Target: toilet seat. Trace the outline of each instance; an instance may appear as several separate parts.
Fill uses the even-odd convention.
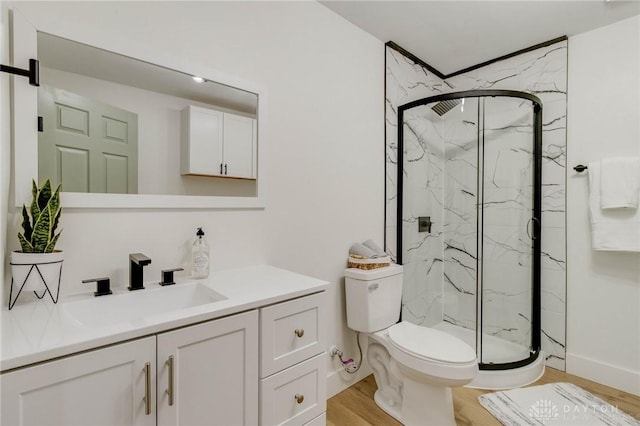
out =
[[[449,364],[467,364],[476,362],[476,354],[470,346],[458,338],[442,331],[427,327],[417,325],[406,321],[403,321],[392,326],[388,330],[389,342],[401,351],[408,353],[422,360],[430,362]]]
[[[375,341],[383,345],[404,375],[417,381],[446,387],[457,386],[462,386],[470,382],[477,375],[478,365],[475,352],[467,344],[455,337],[447,335],[441,336],[439,330],[432,329],[405,322],[401,322],[381,331],[368,335]],[[439,346],[449,347],[450,352],[436,348]],[[399,339],[402,344],[397,343],[391,338],[390,334]],[[418,346],[423,342],[428,345],[429,349]],[[428,338],[435,338],[430,342],[424,340]]]

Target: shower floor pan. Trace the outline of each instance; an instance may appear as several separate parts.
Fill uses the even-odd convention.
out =
[[[529,365],[505,370],[479,370],[476,378],[466,387],[482,389],[496,390],[516,388],[527,385],[539,379],[544,374],[544,357],[541,351],[536,360]],[[483,359],[498,363],[503,363],[525,359],[529,357],[529,348],[494,336],[483,334]],[[435,328],[448,333],[462,340],[473,348],[477,347],[475,331],[443,321],[436,325]]]

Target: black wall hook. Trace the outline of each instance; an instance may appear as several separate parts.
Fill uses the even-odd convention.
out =
[[[18,75],[25,76],[29,78],[29,84],[33,86],[40,86],[39,81],[39,61],[35,59],[29,59],[29,69],[27,70],[17,68],[10,66],[4,65],[0,65],[0,71]]]

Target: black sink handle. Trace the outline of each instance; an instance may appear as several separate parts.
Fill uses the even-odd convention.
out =
[[[110,288],[110,278],[106,277],[102,277],[98,278],[94,278],[82,280],[82,283],[86,283],[97,282],[97,291],[93,292],[95,297],[113,294]]]
[[[161,271],[161,280],[158,284],[162,286],[173,285],[175,284],[174,277],[174,272],[181,271],[185,269],[177,267],[179,268],[166,269]]]

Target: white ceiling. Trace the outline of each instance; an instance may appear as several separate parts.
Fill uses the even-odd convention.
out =
[[[320,1],[327,7],[385,43],[391,40],[445,75],[564,35],[570,36],[606,25],[640,13],[640,1],[600,0],[544,1],[362,1]]]

